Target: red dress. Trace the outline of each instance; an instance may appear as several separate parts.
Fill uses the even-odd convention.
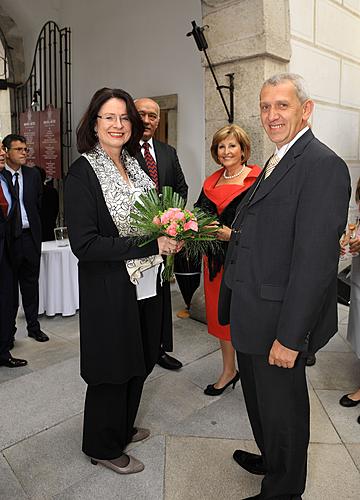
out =
[[[224,168],[219,169],[206,179],[203,187],[204,193],[209,200],[213,202],[216,206],[219,216],[233,199],[237,197],[242,193],[248,190],[255,181],[262,170],[256,165],[247,165],[252,169],[244,180],[244,185],[230,184],[216,185],[218,181],[223,174]],[[218,323],[218,301],[223,271],[223,267],[210,282],[209,273],[208,262],[206,257],[204,257],[204,286],[206,313],[208,332],[222,340],[230,341],[230,325],[223,326]]]

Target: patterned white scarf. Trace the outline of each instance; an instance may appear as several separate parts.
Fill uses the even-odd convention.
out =
[[[104,150],[98,144],[91,152],[83,154],[92,167],[99,181],[107,207],[120,236],[135,236],[138,234],[136,228],[130,224],[130,214],[139,195],[148,191],[154,187],[154,183],[141,168],[137,160],[133,157],[124,149],[122,149],[121,158],[122,163],[133,186],[130,186],[123,178],[112,160]],[[153,255],[145,258],[125,260],[126,268],[130,277],[131,282],[136,285],[145,270],[162,263],[164,259],[159,255]]]

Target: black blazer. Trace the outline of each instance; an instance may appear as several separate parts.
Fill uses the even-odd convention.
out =
[[[40,174],[37,169],[26,166],[22,166],[21,168],[23,176],[23,200],[29,222],[32,237],[36,250],[40,254],[41,252],[41,220],[40,215],[42,195],[42,184]]]
[[[5,251],[12,261],[13,253],[12,249],[13,237],[13,219],[15,204],[15,192],[14,192],[11,180],[11,174],[3,168],[2,173],[8,185],[9,191],[11,195],[12,199],[12,205],[9,213],[5,217],[1,209],[0,212],[0,262],[2,258]]]
[[[274,340],[278,339],[283,345],[294,350],[314,352],[324,345],[337,330],[336,282],[339,253],[339,240],[346,223],[350,189],[350,180],[347,166],[341,158],[314,137],[310,129],[292,146],[269,177],[261,182],[254,195],[256,182],[239,206],[235,226],[238,232],[232,235],[227,255],[219,303],[219,319],[222,324],[230,321],[233,346],[240,352],[258,354],[268,354]]]
[[[146,370],[142,350],[141,327],[135,286],[131,284],[124,260],[158,254],[158,246],[156,240],[142,247],[136,246],[133,238],[120,237],[106,205],[98,179],[91,166],[84,157],[80,157],[71,165],[65,184],[65,198],[66,220],[72,252],[78,257],[80,306],[80,317],[81,375],[88,384],[113,383],[123,383],[134,376],[146,376]]]
[[[188,189],[184,175],[181,168],[175,148],[165,143],[153,139],[154,146],[158,171],[159,183],[160,192],[163,186],[172,186],[175,193],[176,192],[187,201]],[[136,154],[136,158],[144,171],[149,175],[145,160],[141,152]]]

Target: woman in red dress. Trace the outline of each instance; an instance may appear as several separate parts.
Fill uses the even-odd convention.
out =
[[[209,333],[219,338],[223,361],[223,371],[216,382],[207,386],[203,393],[212,396],[220,395],[230,384],[234,388],[239,378],[235,363],[235,351],[231,343],[230,332],[230,325],[223,326],[219,324],[217,316],[219,294],[226,252],[231,233],[230,225],[235,215],[236,208],[247,191],[255,181],[262,170],[256,165],[247,165],[246,163],[250,155],[250,140],[245,131],[236,125],[230,125],[222,128],[214,134],[211,147],[211,154],[216,163],[220,164],[221,168],[216,171],[205,180],[202,191],[196,205],[209,212],[217,214],[220,227],[216,236],[222,243],[222,249],[215,254],[209,254],[204,257],[204,282],[206,313],[208,329]]]

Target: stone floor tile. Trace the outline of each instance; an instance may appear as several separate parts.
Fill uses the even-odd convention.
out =
[[[168,429],[168,433],[176,435],[235,439],[254,439],[248,418],[241,388],[237,387],[235,390],[216,398],[210,398],[210,404],[207,406],[193,413],[179,424],[175,424]]]
[[[203,324],[189,318],[177,321],[174,331],[174,351],[173,355],[185,365],[190,363],[201,357],[213,352],[219,349],[219,341],[213,336],[208,334],[206,325]]]
[[[21,440],[33,435],[77,414],[83,410],[85,386],[79,375],[79,360],[75,358],[26,375],[21,378],[2,383],[0,389],[1,410],[0,415],[0,450],[6,448]]]
[[[311,444],[309,448],[308,474],[306,490],[303,496],[303,500],[355,500],[359,498],[360,484],[360,476],[356,467],[344,445],[338,444]]]
[[[310,442],[319,443],[337,443],[341,442],[340,438],[319,399],[316,393],[312,389],[309,392],[311,414],[310,417]]]
[[[33,371],[29,365],[26,366],[17,368],[11,368],[3,367],[5,366],[0,367],[0,388],[2,383],[12,380],[14,380],[27,374],[29,374]],[[14,356],[16,355],[13,352]]]
[[[203,390],[210,384],[215,383],[219,376],[222,370],[222,359],[221,352],[218,350],[200,358],[192,363],[184,369],[183,373],[185,377],[198,386]],[[232,389],[227,389],[226,392],[228,392]]]
[[[209,439],[193,437],[177,437],[171,436],[166,438],[165,496],[165,500],[217,500],[221,499],[232,500],[238,500],[248,496],[257,494],[260,490],[261,477],[249,474],[236,464],[232,457],[233,450],[240,448],[257,453],[256,445],[252,442],[222,439]]]
[[[180,422],[196,411],[209,404],[209,401],[202,391],[188,380],[180,373],[175,373],[169,372],[164,376],[146,383],[144,389],[137,420],[137,425],[148,428],[154,433],[166,433],[168,428],[175,424]]]
[[[73,316],[65,317],[58,315],[52,317],[48,317],[44,316],[40,318],[41,328],[47,332],[51,338],[52,333],[67,340],[74,339],[79,339],[79,317],[78,313]]]
[[[360,471],[360,444],[346,444],[346,447],[353,460],[359,471]]]
[[[325,352],[329,351],[334,352],[351,352],[352,350],[350,346],[344,339],[345,338],[338,333],[337,332],[330,340],[321,350],[320,352]]]
[[[145,470],[140,473],[128,475],[120,475],[106,468],[99,464],[93,468],[96,472],[91,476],[53,497],[56,500],[106,500],[110,499],[123,500],[163,500],[163,487],[165,444],[165,438],[161,436],[157,436],[148,440],[134,450],[133,455],[145,464]]]
[[[81,451],[82,425],[82,415],[78,415],[47,430],[39,433],[12,446],[4,451],[4,455],[23,487],[29,499],[49,499],[66,489],[71,485],[78,482],[94,473],[93,467]]]
[[[48,342],[37,342],[30,338],[22,339],[16,341],[12,354],[15,357],[27,359],[29,368],[33,371],[39,370],[71,358],[79,357],[79,345],[65,340],[57,336],[52,336]]]
[[[316,390],[316,393],[319,399],[330,419],[341,439],[345,443],[360,443],[360,432],[359,425],[357,422],[357,418],[360,413],[360,407],[348,408],[344,408],[339,404],[339,400],[344,393],[344,391],[327,390]]]
[[[0,452],[0,498],[4,500],[27,500],[28,498],[19,481],[8,463],[2,454]]]
[[[350,352],[326,352],[325,351],[317,353],[317,361],[315,365],[307,369],[307,375],[312,385],[316,389],[333,389],[350,390],[354,388],[360,379],[359,378],[360,363],[354,353]]]

